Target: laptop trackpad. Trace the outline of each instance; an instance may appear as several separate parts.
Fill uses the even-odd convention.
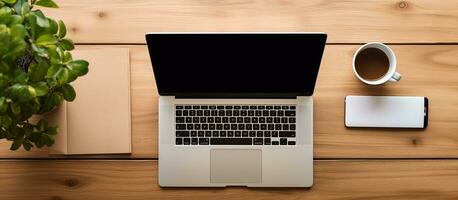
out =
[[[262,150],[233,150],[219,149],[215,149],[211,150],[210,163],[210,182],[213,183],[261,183],[262,171]]]

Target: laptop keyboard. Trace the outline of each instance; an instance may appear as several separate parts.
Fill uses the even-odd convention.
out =
[[[175,105],[176,139],[176,145],[296,145],[296,106],[292,105]]]

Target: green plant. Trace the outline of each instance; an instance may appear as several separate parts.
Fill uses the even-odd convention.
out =
[[[0,0],[0,139],[6,138],[7,140],[13,141],[10,150],[16,150],[22,146],[28,151],[33,147],[51,146],[54,142],[53,136],[58,133],[58,127],[48,126],[47,121],[43,119],[34,124],[29,119],[34,115],[39,115],[53,110],[64,101],[73,101],[76,95],[74,89],[69,83],[84,75],[88,72],[88,62],[84,60],[73,60],[71,52],[74,48],[72,40],[66,38],[66,26],[60,19],[58,22],[45,16],[41,10],[34,8],[38,6],[57,8],[57,4],[52,0]]]

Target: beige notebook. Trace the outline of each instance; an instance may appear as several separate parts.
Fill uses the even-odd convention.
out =
[[[108,154],[131,153],[131,122],[130,89],[130,75],[129,50],[120,48],[100,48],[98,49],[78,50],[73,53],[73,57],[78,59],[81,58],[90,62],[89,72],[86,76],[80,77],[72,84],[76,91],[77,95],[75,101],[64,104],[52,114],[54,119],[49,119],[57,122],[60,127],[60,131],[55,140],[55,144],[50,148],[50,152],[56,154]]]

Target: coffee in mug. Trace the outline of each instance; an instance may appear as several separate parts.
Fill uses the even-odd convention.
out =
[[[392,50],[387,46],[381,43],[373,42],[364,45],[358,49],[353,58],[353,69],[357,77],[363,82],[370,85],[377,85],[382,84],[388,81],[396,82],[400,80],[401,75],[395,71],[396,67],[396,58]]]

